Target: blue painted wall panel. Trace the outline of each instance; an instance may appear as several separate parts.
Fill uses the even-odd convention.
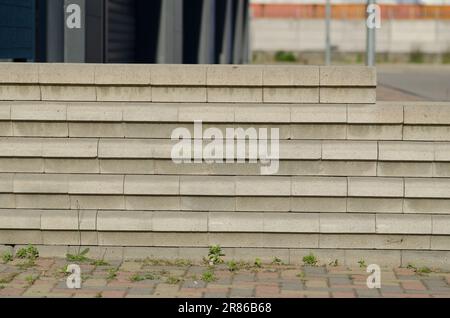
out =
[[[36,22],[35,13],[36,7],[35,0],[0,0],[0,58],[5,59],[26,59],[33,60],[35,55],[35,26]]]

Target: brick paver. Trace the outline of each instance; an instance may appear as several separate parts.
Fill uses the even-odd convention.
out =
[[[230,271],[224,264],[213,267],[207,265],[153,260],[102,263],[89,261],[79,264],[82,271],[82,288],[78,290],[68,289],[66,285],[67,274],[63,272],[67,265],[73,263],[66,260],[38,258],[31,267],[22,267],[23,261],[15,260],[6,264],[0,264],[0,297],[53,297],[64,298],[68,297],[87,298],[151,298],[155,297],[206,298],[226,297],[237,298],[247,297],[320,298],[388,297],[393,298],[450,298],[450,273],[434,270],[429,273],[416,274],[413,268],[403,268],[383,269],[381,275],[382,282],[381,289],[369,289],[366,284],[367,274],[363,268],[340,266],[305,266],[283,265],[244,266]]]

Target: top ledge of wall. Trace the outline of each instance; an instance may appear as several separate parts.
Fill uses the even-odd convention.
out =
[[[316,87],[320,86],[329,87],[376,87],[376,68],[361,66],[313,66],[291,65],[192,65],[100,64],[8,63],[0,63],[0,84],[32,84],[55,85],[111,85],[194,86],[212,86],[221,87],[225,86],[246,87]]]

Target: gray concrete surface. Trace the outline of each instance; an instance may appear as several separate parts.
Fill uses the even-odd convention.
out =
[[[377,69],[378,73],[378,100],[418,100],[441,101],[450,101],[450,65],[378,65]]]

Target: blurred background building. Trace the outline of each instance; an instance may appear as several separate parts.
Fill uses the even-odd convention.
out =
[[[129,63],[243,63],[248,61],[249,0],[103,0],[0,0],[0,59],[21,61],[58,62]],[[69,29],[66,24],[70,14],[67,9],[74,4],[80,7],[82,24],[80,29]]]
[[[252,39],[251,44],[254,54],[255,60],[261,62],[273,59],[289,61],[295,59],[302,63],[319,64],[323,63],[323,54],[325,42],[325,0],[252,0],[251,5],[253,17],[251,26],[252,32]],[[377,57],[378,61],[393,62],[443,62],[450,63],[450,0],[377,0],[381,8],[381,28],[377,30],[376,41]],[[365,21],[367,0],[331,0],[332,13],[331,30],[331,40],[334,62],[363,62],[364,58],[366,31]]]

